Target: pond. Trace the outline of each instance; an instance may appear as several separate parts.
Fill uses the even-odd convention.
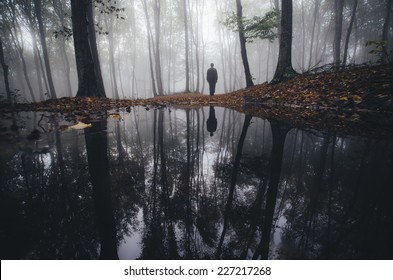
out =
[[[125,111],[88,115],[91,126],[84,129],[70,129],[74,115],[35,112],[21,112],[2,116],[0,137],[1,259],[274,259],[393,259],[393,142],[391,136],[378,136],[366,130],[359,136],[309,128],[298,128],[276,121],[261,118],[218,107],[154,109],[135,107]]]

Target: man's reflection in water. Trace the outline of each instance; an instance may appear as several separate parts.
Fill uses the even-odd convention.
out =
[[[216,131],[217,127],[217,120],[215,116],[215,111],[214,106],[210,106],[209,112],[209,116],[207,122],[206,121],[207,126],[207,130],[210,132],[210,136],[213,136],[213,133]]]

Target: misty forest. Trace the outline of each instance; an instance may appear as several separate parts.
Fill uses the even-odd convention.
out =
[[[393,104],[393,0],[1,0],[0,8],[0,259],[393,259],[393,254]]]

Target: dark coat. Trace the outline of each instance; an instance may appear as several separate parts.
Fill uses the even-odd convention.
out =
[[[207,81],[210,83],[216,83],[218,79],[218,77],[217,70],[214,68],[212,67],[207,70]]]

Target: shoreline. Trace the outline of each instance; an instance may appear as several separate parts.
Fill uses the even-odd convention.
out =
[[[83,110],[87,111],[108,110],[139,106],[155,107],[160,108],[170,106],[193,106],[197,107],[201,106],[238,107],[247,104],[253,104],[268,107],[282,106],[321,109],[346,110],[362,110],[378,112],[393,112],[393,65],[380,65],[378,66],[368,66],[333,72],[324,72],[313,74],[301,74],[289,80],[275,84],[266,83],[228,93],[211,96],[197,93],[179,93],[172,95],[159,96],[145,99],[119,99],[87,97],[83,98],[73,97],[67,97],[34,103],[8,104],[4,103],[0,104],[0,112],[33,111],[66,112]]]

